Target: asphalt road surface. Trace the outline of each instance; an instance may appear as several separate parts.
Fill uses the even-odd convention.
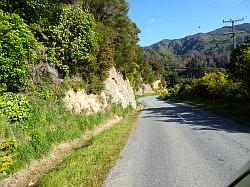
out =
[[[192,106],[180,103],[168,102],[158,100],[156,96],[142,98],[140,102],[146,107],[141,114],[137,125],[133,131],[118,161],[104,182],[103,186],[124,186],[143,187],[150,186],[154,187],[161,186],[182,186],[217,187],[226,186],[235,174],[250,158],[250,127],[242,125],[220,115]]]

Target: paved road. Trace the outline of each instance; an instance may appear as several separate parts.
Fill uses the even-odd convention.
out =
[[[183,186],[218,187],[225,186],[239,168],[250,159],[250,128],[216,114],[191,106],[179,103],[175,103],[160,101],[155,97],[147,97],[139,100],[145,107],[144,111],[141,113],[140,118],[136,127],[132,133],[117,163],[105,181],[103,186],[110,186],[143,187],[150,186],[154,187],[161,186]]]

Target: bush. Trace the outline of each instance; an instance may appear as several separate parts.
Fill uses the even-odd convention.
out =
[[[171,94],[167,91],[169,90],[166,90],[162,92],[163,93],[160,93],[159,97],[161,98],[159,99],[166,100],[167,100],[171,98]]]
[[[250,86],[250,73],[249,75],[250,67],[250,37],[248,37],[244,43],[233,51],[230,57],[230,62],[227,66],[227,69],[229,74],[231,78],[237,81],[241,81],[244,86],[249,90]]]
[[[247,93],[244,88],[243,88],[241,83],[237,82],[234,82],[231,80],[225,75],[221,73],[209,73],[204,76],[198,79],[183,84],[178,92],[177,96],[196,96],[207,97],[213,99],[223,99],[233,101],[243,101],[247,100]]]
[[[16,150],[17,148],[16,142],[12,140],[5,140],[1,142],[0,143],[0,175],[1,177],[1,173],[7,171],[13,164],[14,166],[14,158],[18,157],[17,156]]]
[[[26,118],[29,116],[29,111],[30,105],[29,107],[28,99],[22,94],[16,94],[9,92],[5,93],[4,92],[1,96],[0,94],[0,116],[2,115],[3,117],[12,122],[16,122]]]
[[[174,97],[177,97],[179,93],[179,90],[182,88],[178,85],[177,85],[173,88],[169,88],[171,89],[166,90],[160,94],[160,98],[164,100],[167,100]]]
[[[196,92],[199,93],[204,96],[208,96],[213,98],[218,97],[223,97],[223,93],[224,93],[227,82],[228,81],[224,74],[210,73],[207,74],[199,79],[196,85]]]
[[[60,66],[60,63],[69,67],[70,73],[83,70],[83,74],[85,75],[87,67],[93,66],[96,61],[95,53],[98,45],[98,35],[94,31],[96,24],[93,15],[89,13],[84,12],[81,8],[68,6],[63,9],[60,17],[58,26],[51,26],[50,29],[51,32],[49,37],[50,47],[51,51],[55,50],[56,65]]]
[[[18,15],[14,14],[5,13],[0,9],[0,84],[6,84],[8,91],[13,91],[15,92],[24,88],[28,84],[28,80],[29,68],[28,62],[33,59],[34,55],[34,51],[36,48],[37,41],[31,32],[28,27],[24,22]]]
[[[48,48],[48,62],[56,65],[64,76],[68,76],[77,74],[81,77],[85,84],[85,88],[88,93],[99,93],[103,88],[103,82],[107,76],[109,70],[114,64],[114,54],[115,52],[113,47],[107,44],[103,44],[99,45],[101,41],[101,36],[95,32],[96,26],[96,22],[93,15],[87,12],[84,12],[80,7],[74,6],[65,6],[63,9],[58,22],[58,25],[50,27],[49,32],[49,39],[47,44]]]

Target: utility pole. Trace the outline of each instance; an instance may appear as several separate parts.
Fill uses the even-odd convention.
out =
[[[223,23],[232,23],[232,31],[228,33],[224,33],[226,34],[224,35],[229,34],[232,36],[230,38],[234,39],[233,40],[233,48],[236,49],[236,37],[237,33],[235,29],[235,23],[241,21],[245,20],[244,19],[244,16],[243,18],[236,20],[231,20],[233,19],[227,20],[223,20]]]

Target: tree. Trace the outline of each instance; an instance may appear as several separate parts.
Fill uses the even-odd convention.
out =
[[[84,10],[88,10],[94,14],[96,19],[103,22],[104,21],[111,18],[112,17],[122,16],[126,16],[128,12],[128,4],[126,0],[84,0],[83,3],[83,8]]]
[[[179,73],[176,69],[177,68],[172,68],[167,71],[166,72],[165,79],[167,87],[171,88],[178,84],[180,82],[180,78]]]
[[[49,45],[53,51],[54,48],[56,52],[56,59],[61,63],[68,66],[70,68],[70,72],[74,73],[79,71],[84,66],[86,66],[96,62],[96,57],[95,53],[97,48],[98,42],[98,36],[95,32],[95,27],[96,23],[92,14],[82,11],[82,9],[74,7],[65,7],[62,12],[59,19],[59,24],[55,26],[51,26],[49,29],[51,32],[49,36]]]
[[[83,10],[87,10],[94,14],[97,21],[97,31],[101,34],[102,40],[99,44],[100,48],[104,48],[101,46],[108,46],[114,50],[114,54],[113,58],[115,63],[116,68],[125,76],[128,77],[131,83],[134,88],[138,86],[141,81],[141,77],[139,61],[140,57],[139,56],[137,43],[138,41],[138,33],[140,32],[135,23],[130,20],[127,15],[129,6],[126,0],[84,0],[83,3]]]
[[[234,50],[233,51],[231,55],[230,62],[227,67],[227,69],[231,78],[235,79],[233,80],[241,81],[244,86],[249,89],[250,87],[250,45],[250,37],[248,37],[243,44]]]
[[[105,78],[111,66],[115,66],[120,70],[123,75],[128,77],[134,87],[138,87],[141,81],[142,75],[141,71],[146,64],[145,71],[150,72],[149,78],[144,77],[146,81],[151,81],[156,74],[157,65],[153,65],[142,63],[143,60],[138,51],[139,47],[137,44],[138,40],[138,34],[140,31],[135,24],[129,18],[127,14],[129,8],[127,0],[43,0],[2,0],[0,3],[0,8],[7,12],[19,14],[21,18],[23,18],[38,41],[44,45],[40,61],[46,61],[55,65],[63,75],[72,75],[76,73],[81,75],[88,88],[95,89],[95,84],[98,91],[101,87],[101,83]]]
[[[76,0],[1,0],[0,5],[0,9],[10,13],[16,13],[26,21],[29,23],[33,23],[37,22],[42,19],[47,18],[51,19],[51,21],[56,21],[62,9],[59,5],[62,4],[74,4]]]
[[[197,59],[193,58],[191,61],[186,64],[186,70],[183,74],[187,76],[188,77],[196,77],[196,78],[200,77],[205,73],[204,70],[204,64],[198,61]]]
[[[11,91],[16,92],[23,89],[27,85],[28,81],[29,69],[29,63],[35,56],[34,52],[37,46],[37,42],[34,36],[31,32],[28,27],[24,22],[25,21],[15,14],[4,13],[1,9],[0,11],[0,85],[4,83],[7,87],[7,91]]]

